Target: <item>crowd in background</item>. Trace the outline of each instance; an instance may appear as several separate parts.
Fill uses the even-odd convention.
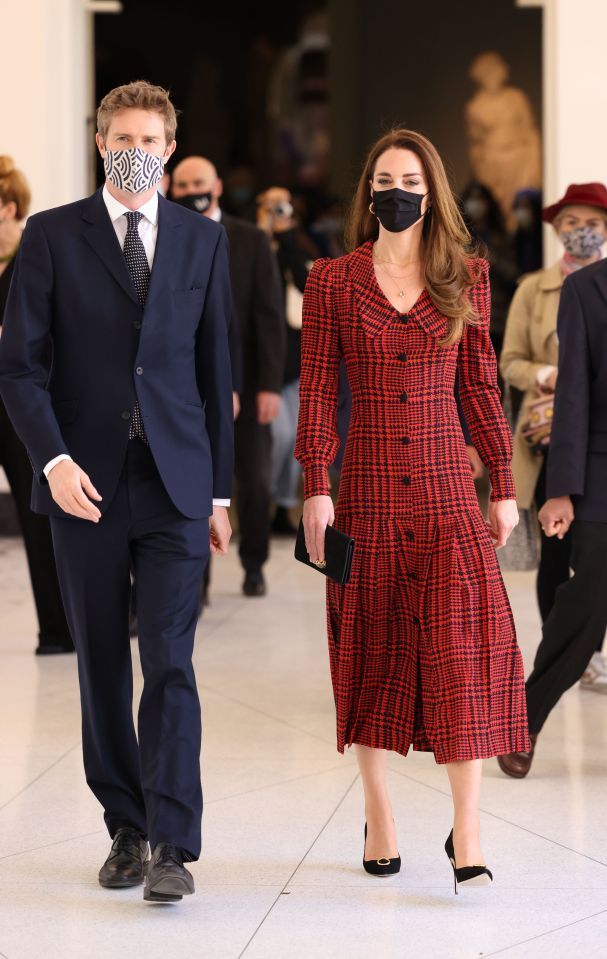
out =
[[[233,364],[236,459],[235,505],[246,596],[263,596],[267,589],[263,568],[269,556],[271,535],[295,537],[301,505],[301,470],[293,455],[298,414],[302,302],[307,276],[315,259],[342,255],[346,205],[320,181],[292,190],[281,184],[260,185],[249,167],[235,167],[222,178],[210,158],[188,156],[166,173],[160,189],[168,198],[223,223],[230,239],[233,298],[238,321],[230,343]],[[490,334],[498,361],[501,383],[514,432],[514,470],[522,522],[503,560],[513,568],[538,567],[537,596],[542,622],[549,616],[558,587],[570,574],[571,536],[547,538],[540,529],[535,515],[545,501],[546,457],[549,444],[549,421],[558,368],[557,310],[564,277],[601,257],[607,234],[607,190],[599,184],[573,185],[562,199],[544,208],[539,190],[521,190],[514,198],[510,229],[500,205],[487,186],[473,180],[460,194],[461,211],[473,241],[489,260],[492,303]],[[0,413],[0,458],[14,495],[23,532],[40,625],[38,654],[73,650],[61,608],[46,518],[33,516],[28,507],[31,472],[27,458],[3,409]],[[29,202],[28,182],[7,157],[0,157],[0,315],[6,298],[22,222],[27,215]],[[543,221],[551,223],[565,250],[558,262],[543,270],[542,243]],[[341,370],[338,421],[342,454],[348,428],[349,394],[345,370]],[[607,670],[600,653],[601,641],[583,680],[589,687],[607,689]],[[476,479],[482,476],[480,461],[467,437],[471,468]],[[210,573],[207,569],[200,610],[209,602]],[[132,605],[132,635],[137,633],[136,601]],[[340,455],[332,471],[337,488]]]

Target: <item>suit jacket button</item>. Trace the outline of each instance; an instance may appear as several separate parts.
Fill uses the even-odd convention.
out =
[[[402,314],[399,318],[401,323],[405,324],[409,322],[409,318],[406,314]]]
[[[402,477],[402,481],[404,485],[409,486],[411,483],[411,477],[407,475]]]
[[[142,322],[140,320],[136,320],[134,323],[134,327],[136,330],[140,330],[142,326]]]
[[[414,616],[412,622],[413,620],[413,623],[417,628],[420,624],[420,619]]]
[[[397,359],[402,362],[406,362],[408,358],[406,353],[402,353],[398,355]]]
[[[413,542],[415,538],[414,531],[412,530],[407,530],[405,534],[407,539],[411,542]]]
[[[136,368],[136,374],[138,375],[142,375],[143,373],[143,368],[140,366]]]
[[[409,445],[411,441],[409,436],[403,436],[401,439],[402,444],[405,445]]]
[[[406,392],[402,392],[400,396],[400,401],[404,403],[407,402],[408,398],[408,396]]]
[[[131,412],[128,410],[123,410],[121,414],[121,418],[125,421],[130,419],[131,417]]]

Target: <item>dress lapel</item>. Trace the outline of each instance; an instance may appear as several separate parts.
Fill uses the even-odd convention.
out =
[[[139,306],[139,301],[112,223],[103,199],[101,188],[86,201],[82,217],[86,224],[84,231],[84,237],[114,278],[134,302]]]
[[[387,300],[377,282],[372,258],[373,241],[368,241],[354,251],[349,259],[349,273],[350,283],[353,289],[361,324],[369,335],[374,336],[385,331],[398,316],[398,312]],[[446,321],[435,305],[425,288],[407,315],[411,321],[418,323],[427,333],[440,339],[446,335]]]
[[[350,284],[353,290],[360,322],[363,328],[368,335],[374,336],[384,331],[392,322],[396,312],[386,300],[378,285],[374,272],[372,253],[373,241],[368,241],[353,251],[349,259],[348,272]]]

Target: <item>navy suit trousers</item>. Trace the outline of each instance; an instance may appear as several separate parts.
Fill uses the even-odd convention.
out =
[[[199,609],[201,579],[209,554],[209,519],[188,519],[175,508],[162,482],[148,447],[138,439],[131,440],[118,487],[99,524],[68,517],[51,517],[51,524],[59,578],[68,621],[77,651],[82,710],[84,766],[88,784],[105,810],[105,820],[112,837],[120,826],[132,826],[148,837],[152,845],[165,840],[180,846],[191,860],[200,855],[202,800],[199,759],[201,738],[200,707],[192,662],[193,644]],[[131,567],[134,572],[138,593],[139,647],[144,683],[139,709],[137,736],[132,713],[133,681],[128,623]]]

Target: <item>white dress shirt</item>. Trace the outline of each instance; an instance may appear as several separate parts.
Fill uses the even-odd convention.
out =
[[[143,215],[138,224],[138,231],[144,246],[150,270],[152,269],[158,230],[158,195],[156,191],[151,198],[137,210]],[[124,214],[132,211],[111,195],[106,185],[103,189],[102,195],[119,243],[122,250],[125,241],[128,223]],[[64,460],[73,460],[68,454],[61,454],[47,463],[44,469],[44,473],[47,478],[55,465]],[[213,499],[213,506],[230,506],[230,499]]]

